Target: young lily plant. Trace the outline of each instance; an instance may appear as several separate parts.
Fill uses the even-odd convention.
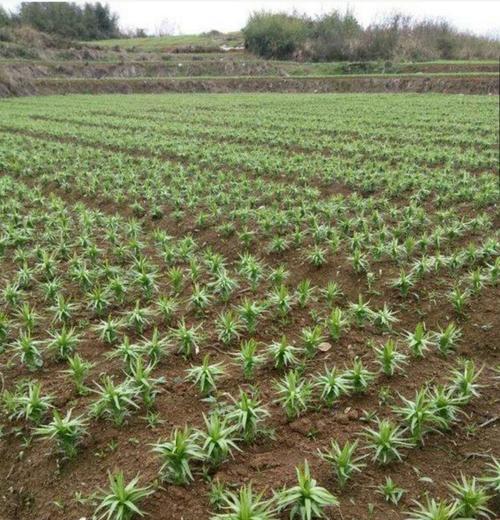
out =
[[[194,366],[187,370],[187,374],[186,379],[190,381],[199,388],[202,395],[207,396],[216,391],[217,381],[225,374],[223,363],[210,363],[210,357],[208,353],[203,359],[202,364],[198,366]]]
[[[401,450],[405,448],[410,448],[414,445],[404,437],[404,430],[386,418],[381,420],[377,418],[376,427],[371,428],[369,427],[365,428],[364,434],[367,440],[367,446],[369,450],[373,452],[372,459],[382,465],[386,465],[394,461],[402,461],[402,455]]]
[[[355,455],[358,447],[358,441],[351,442],[347,440],[342,447],[337,441],[332,440],[329,449],[324,452],[319,452],[320,457],[325,461],[330,464],[335,474],[340,486],[344,487],[348,480],[350,480],[356,472],[360,472],[367,465],[361,462],[367,455]]]
[[[174,429],[169,440],[156,442],[153,446],[153,452],[159,455],[162,465],[160,469],[160,480],[168,482],[177,485],[186,485],[194,480],[190,464],[194,461],[203,461],[204,455],[199,445],[196,434],[187,427],[183,429]]]
[[[35,431],[35,434],[44,438],[55,440],[58,451],[68,458],[74,458],[77,453],[78,446],[81,442],[86,432],[87,421],[82,416],[76,417],[72,417],[72,411],[70,410],[63,416],[56,410],[53,411],[53,419],[49,424],[38,427]]]
[[[139,487],[139,476],[137,476],[127,483],[126,482],[123,472],[120,471],[115,473],[109,473],[109,490],[100,490],[100,502],[95,512],[96,517],[100,520],[130,520],[137,514],[143,517],[143,513],[139,507],[139,505],[143,500],[155,491],[151,486]]]
[[[264,500],[263,493],[255,494],[251,483],[240,488],[239,492],[235,493],[227,491],[222,494],[219,507],[222,511],[211,516],[211,520],[277,520],[275,503],[275,499]]]
[[[229,409],[227,416],[229,421],[236,425],[238,434],[242,436],[243,440],[248,443],[253,442],[258,435],[265,432],[261,425],[270,414],[266,407],[263,406],[261,401],[256,393],[251,394],[246,392],[240,388],[239,396],[238,400],[231,397],[233,404]]]
[[[395,341],[390,339],[381,347],[375,348],[376,359],[384,375],[391,377],[398,371],[404,372],[404,367],[407,363],[407,356],[398,350]]]
[[[346,373],[341,373],[336,367],[328,368],[325,364],[324,372],[319,374],[315,378],[314,383],[321,391],[321,400],[325,402],[328,407],[333,407],[334,403],[343,395],[348,395],[352,389]]]
[[[277,494],[277,505],[279,510],[290,509],[290,518],[298,517],[301,520],[311,520],[315,518],[326,518],[325,508],[339,505],[337,498],[324,488],[318,485],[316,481],[311,475],[308,462],[305,460],[303,465],[296,468],[297,480],[297,485],[284,489]]]
[[[296,347],[290,345],[285,335],[283,335],[280,341],[271,343],[267,349],[273,361],[275,368],[281,371],[287,368],[290,368],[298,363],[297,354],[301,351]]]
[[[291,370],[279,381],[276,384],[276,389],[278,393],[277,401],[281,404],[285,411],[288,420],[293,420],[308,409],[310,403],[312,391],[312,383],[302,378],[297,371]]]

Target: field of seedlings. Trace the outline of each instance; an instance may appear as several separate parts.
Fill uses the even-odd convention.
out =
[[[493,519],[500,517],[500,354],[499,109],[497,96],[332,94],[173,94],[165,95],[57,96],[0,100],[0,520],[130,520],[145,515],[154,520],[400,519],[423,520]]]

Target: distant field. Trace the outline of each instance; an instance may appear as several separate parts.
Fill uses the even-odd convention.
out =
[[[267,94],[71,95],[0,100],[0,517],[4,520],[62,520],[91,518],[109,491],[109,476],[122,472],[127,483],[137,476],[146,496],[131,503],[153,520],[227,520],[225,504],[238,501],[239,490],[263,511],[259,519],[288,520],[299,475],[323,498],[318,510],[335,520],[388,520],[440,518],[454,520],[465,495],[482,498],[474,503],[496,512],[466,518],[498,518],[499,438],[500,222],[498,212],[499,96],[355,94]],[[434,502],[447,516],[431,516]]]
[[[160,50],[164,48],[169,48],[195,46],[213,47],[222,45],[235,46],[243,45],[243,38],[240,32],[226,33],[214,36],[201,34],[197,35],[182,35],[155,37],[105,40],[86,42],[90,45],[97,45],[103,47],[108,47],[119,46],[125,48],[130,48],[135,47],[145,51],[156,50]]]

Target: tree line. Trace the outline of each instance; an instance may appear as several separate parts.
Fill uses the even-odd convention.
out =
[[[500,44],[498,40],[458,31],[449,22],[442,20],[415,20],[403,14],[395,14],[364,28],[350,11],[343,13],[336,11],[314,18],[297,13],[275,13],[260,11],[252,14],[243,30],[246,49],[264,58],[285,59],[299,59],[315,61],[407,60],[465,59],[476,58],[498,58]]]
[[[28,25],[42,32],[67,38],[82,40],[91,40],[106,39],[120,36],[120,31],[118,25],[118,16],[110,11],[110,7],[99,2],[80,4],[66,2],[22,2],[16,12],[8,12],[0,6],[0,27],[9,26]]]

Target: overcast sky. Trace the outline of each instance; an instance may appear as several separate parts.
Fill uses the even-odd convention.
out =
[[[404,1],[353,1],[349,2],[305,0],[299,1],[279,1],[195,0],[171,0],[169,1],[109,1],[112,10],[119,15],[122,29],[144,28],[149,33],[155,32],[166,19],[169,26],[174,27],[177,33],[190,34],[216,29],[222,31],[234,31],[243,27],[250,13],[255,10],[265,9],[275,11],[291,11],[296,10],[312,15],[320,14],[335,9],[343,10],[350,8],[362,24],[366,25],[385,14],[398,11],[413,15],[418,18],[431,17],[442,17],[453,23],[457,28],[491,36],[500,36],[500,0],[484,1],[414,1],[410,0]],[[14,9],[20,2],[9,0],[0,0],[0,4],[9,9]]]

